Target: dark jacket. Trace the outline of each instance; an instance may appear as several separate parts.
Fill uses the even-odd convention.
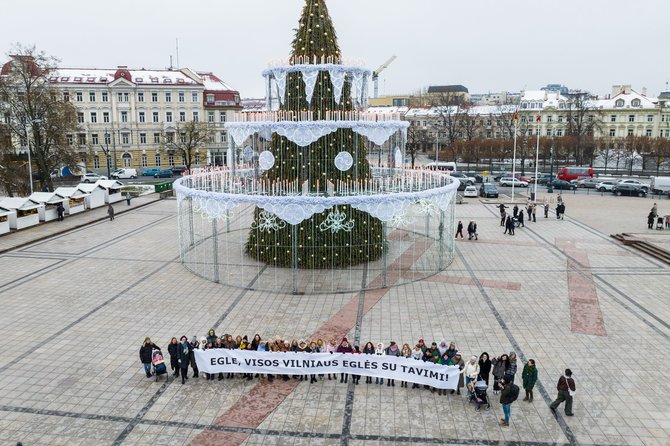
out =
[[[139,352],[140,359],[142,364],[150,364],[152,361],[152,352],[155,348],[155,350],[162,350],[158,346],[153,343],[143,344],[140,349]]]
[[[468,234],[476,234],[477,230],[477,226],[476,223],[472,222],[473,223],[469,223],[468,228],[467,227]]]
[[[570,377],[566,377],[562,375],[559,379],[558,383],[557,384],[557,390],[559,391],[563,391],[568,392],[566,391],[572,390],[573,392],[576,391],[576,385],[574,379]]]
[[[397,347],[397,344],[396,347],[395,351],[391,350],[391,348],[390,346],[385,349],[385,354],[388,356],[394,356],[399,357],[400,355],[400,348]]]
[[[509,361],[504,361],[497,358],[492,359],[493,368],[492,373],[498,379],[502,378],[508,371],[510,366]]]
[[[178,354],[180,344],[179,343],[175,344],[170,343],[168,346],[168,352],[170,356],[171,362],[177,362],[179,353]]]
[[[507,383],[503,389],[500,396],[500,404],[510,404],[513,402],[512,399],[512,383]]]
[[[485,379],[488,383],[489,376],[492,368],[492,363],[490,359],[488,359],[484,361],[480,359],[479,361],[480,371],[480,376]]]
[[[525,364],[522,373],[522,381],[524,389],[531,390],[535,385],[537,381],[538,375],[537,368],[535,365],[531,366],[527,364]]]
[[[191,357],[193,353],[191,346],[187,343],[186,344],[180,343],[178,346],[178,356],[180,368],[185,369],[190,365]]]
[[[207,338],[206,337],[208,344],[210,341],[213,345],[215,342],[217,337],[214,331],[212,330],[211,329],[212,334],[208,333]]]

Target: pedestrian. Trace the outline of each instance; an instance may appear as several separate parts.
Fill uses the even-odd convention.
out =
[[[565,205],[562,201],[557,207],[557,218],[559,218],[562,220],[564,219],[565,207]]]
[[[170,356],[170,363],[173,374],[174,377],[178,377],[180,370],[178,359],[179,349],[179,343],[176,337],[172,337],[172,338],[168,346],[168,352]]]
[[[513,208],[513,216],[514,218],[518,218],[519,209],[517,205],[515,204]]]
[[[529,200],[526,208],[527,216],[527,220],[530,221],[532,216],[532,211],[533,205],[530,201],[530,198]]]
[[[544,218],[548,218],[549,208],[549,204],[545,202],[544,205]]]
[[[59,203],[56,209],[57,211],[58,221],[63,221],[64,219],[64,215],[65,209],[62,202],[60,203]]]
[[[502,405],[504,416],[500,423],[501,427],[509,427],[511,415],[511,404],[517,399],[519,392],[519,388],[514,384],[506,378],[504,378],[501,384],[502,390],[500,396],[500,402]]]
[[[648,229],[653,229],[653,225],[655,220],[655,216],[654,215],[653,210],[651,210],[648,215],[647,224],[648,222]]]
[[[658,216],[657,203],[654,203],[652,208],[651,211],[654,215],[654,217],[656,217]]]
[[[479,375],[488,385],[490,373],[492,368],[492,363],[487,352],[483,352],[480,356],[478,361],[480,369]]]
[[[191,358],[190,364],[193,371],[193,373],[192,377],[195,378],[199,377],[199,370],[197,366],[195,355],[195,349],[196,351],[199,347],[199,342],[197,338],[197,336],[193,336],[190,342],[191,350]]]
[[[455,238],[458,238],[459,234],[462,239],[464,238],[463,233],[463,225],[462,221],[459,221],[457,227]]]
[[[513,218],[511,216],[507,216],[506,223],[506,228],[504,234],[514,235],[515,225]]]
[[[107,213],[111,222],[112,221],[114,220],[114,209],[112,205],[110,204],[109,204],[107,209]]]
[[[518,226],[525,227],[524,220],[524,212],[520,212],[518,216]]]
[[[178,350],[178,358],[180,369],[181,376],[183,385],[185,382],[188,378],[188,368],[190,364],[193,353],[190,345],[186,336],[182,336],[180,339],[180,342]]]
[[[497,358],[493,358],[491,362],[492,362],[493,366],[492,372],[494,379],[493,391],[495,395],[499,393],[501,389],[500,384],[510,367],[509,358],[507,354],[502,354]]]
[[[510,378],[509,381],[513,383],[514,383],[516,372],[517,374],[517,361],[518,361],[516,353],[512,350],[509,355],[509,368],[505,375]]]
[[[572,371],[568,368],[559,379],[557,385],[558,397],[550,406],[550,408],[554,413],[561,403],[565,402],[565,416],[573,416],[574,414],[572,409],[573,397],[576,391],[576,385],[574,380],[572,377]]]
[[[536,207],[537,207],[535,203],[533,203],[532,206],[532,221],[535,222],[536,222]]]
[[[473,239],[478,240],[477,228],[477,224],[473,221],[470,221],[468,228],[469,240]]]
[[[341,342],[339,346],[337,348],[337,352],[340,353],[353,353],[353,349],[352,347],[348,342],[347,337],[343,337]],[[340,383],[344,382],[345,383],[349,382],[348,381],[348,377],[349,375],[345,373],[341,373],[341,376]]]
[[[536,367],[534,359],[529,359],[527,363],[524,367],[522,373],[522,381],[523,387],[525,391],[525,396],[524,401],[533,402],[533,389],[537,381],[538,375],[537,367]]]
[[[506,207],[501,203],[499,206],[500,215],[501,219],[500,226],[505,226],[506,216],[506,210],[505,212]]]
[[[395,341],[390,341],[390,345],[386,348],[385,353],[386,356],[392,356],[399,357],[400,355],[400,349],[397,345]],[[391,378],[387,379],[387,386],[395,386],[395,380]]]
[[[131,196],[130,192],[126,192],[125,198],[128,206],[130,206],[131,202]]]
[[[143,365],[145,373],[147,378],[151,378],[151,366],[152,356],[153,350],[162,350],[158,346],[151,341],[150,337],[146,337],[139,351],[140,360]]]
[[[558,204],[562,204],[563,202],[562,196],[560,192],[559,192],[557,196],[557,202]]]

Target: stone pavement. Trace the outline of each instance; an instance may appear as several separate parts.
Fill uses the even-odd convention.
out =
[[[457,258],[447,271],[420,282],[361,293],[308,296],[279,295],[226,287],[197,278],[179,266],[175,200],[165,200],[119,214],[113,223],[104,219],[49,237],[41,227],[0,238],[0,247],[16,247],[0,255],[0,322],[6,347],[0,351],[0,444],[49,445],[356,445],[502,444],[519,445],[670,445],[670,410],[665,397],[670,390],[664,371],[670,368],[670,268],[610,239],[608,233],[632,231],[667,241],[670,231],[647,232],[644,214],[651,204],[650,199],[566,196],[567,220],[540,219],[510,236],[502,234],[496,206],[471,199],[456,208],[457,219],[478,221],[479,241],[457,241]],[[137,353],[145,335],[164,347],[172,336],[202,336],[212,327],[221,333],[304,338],[344,335],[357,341],[413,343],[418,339],[455,341],[466,356],[486,351],[495,356],[514,349],[524,361],[534,357],[540,370],[535,402],[513,403],[511,428],[499,427],[502,410],[493,394],[491,411],[475,412],[462,395],[439,396],[424,390],[361,383],[357,386],[326,379],[317,383],[230,379],[157,382],[145,378]],[[573,417],[565,417],[560,408],[555,417],[547,407],[555,396],[555,383],[566,366],[572,368],[578,386]],[[24,244],[31,232],[39,242]]]

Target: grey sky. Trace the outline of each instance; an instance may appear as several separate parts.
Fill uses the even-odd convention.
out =
[[[664,90],[670,75],[670,59],[668,55],[670,2],[663,0],[507,0],[448,1],[444,0],[328,0],[344,58],[362,58],[370,69],[374,69],[394,53],[399,57],[380,77],[380,93],[407,93],[431,84],[463,84],[472,92],[536,89],[547,83],[562,83],[572,88],[582,88],[602,95],[608,93],[612,84],[630,83],[639,91],[644,85],[652,96]],[[169,55],[175,55],[175,38],[179,38],[179,65],[213,72],[239,91],[243,97],[261,97],[264,93],[261,72],[270,60],[286,57],[304,0],[215,0],[177,1],[117,0],[112,2],[33,0],[29,3],[9,0],[1,5],[0,52],[5,55],[13,42],[32,44],[60,58],[63,66],[108,68],[123,64],[135,68],[163,68],[169,65]]]

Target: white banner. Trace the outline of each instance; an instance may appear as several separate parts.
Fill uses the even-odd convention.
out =
[[[199,372],[208,373],[244,373],[284,375],[298,375],[342,373],[384,378],[423,384],[442,389],[456,389],[460,371],[458,366],[448,366],[401,357],[377,355],[333,353],[273,352],[220,349],[194,351]]]

